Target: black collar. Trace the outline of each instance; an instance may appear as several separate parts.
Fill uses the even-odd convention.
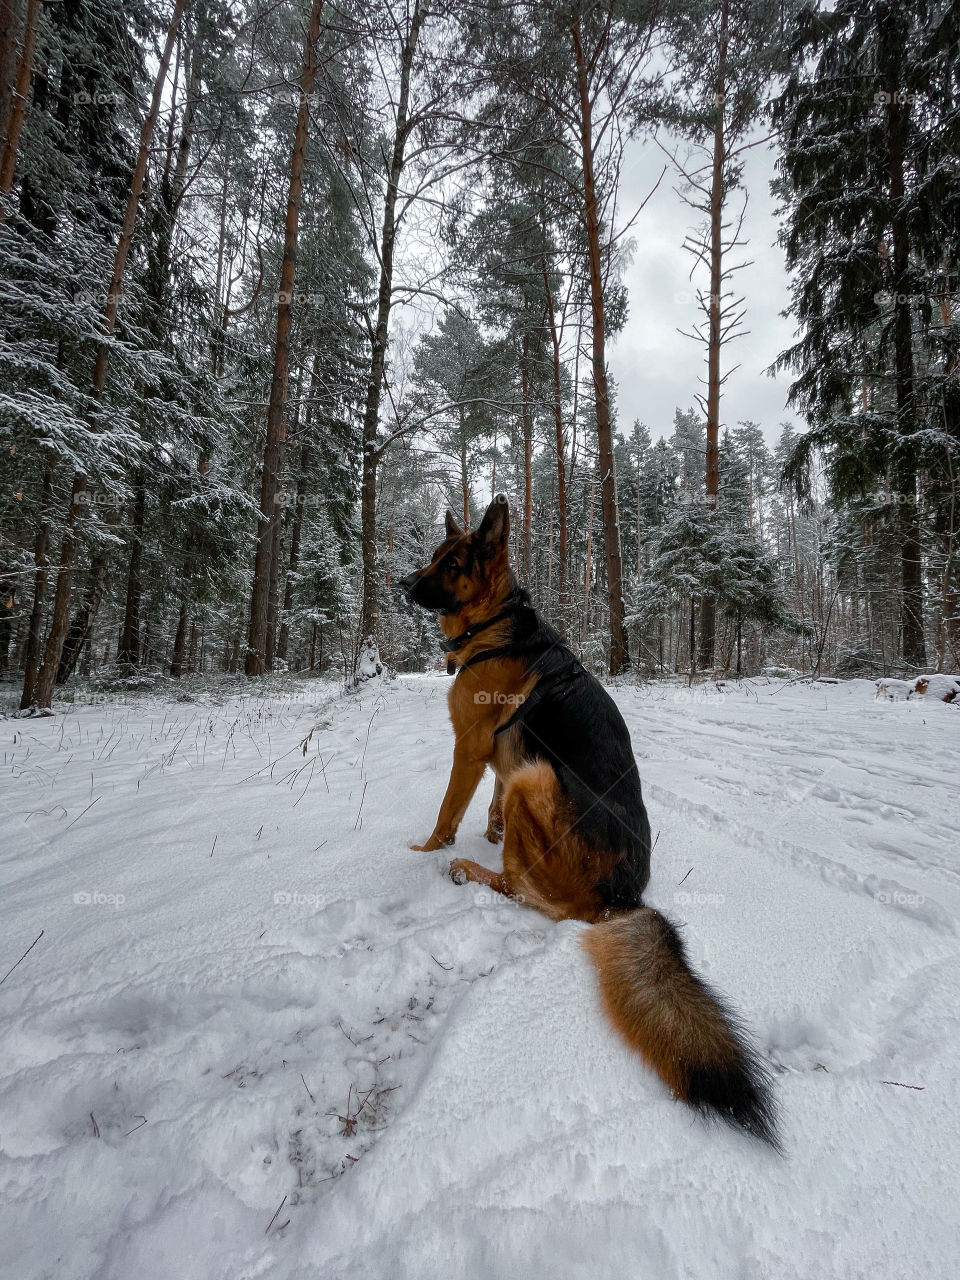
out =
[[[446,641],[444,647],[447,654],[447,675],[454,675],[478,662],[497,657],[505,656],[513,650],[513,644],[488,650],[483,650],[458,667],[452,655],[463,647],[478,634],[500,622],[515,615],[523,600],[523,595],[520,589],[515,587],[508,597],[504,608],[497,614],[490,618],[472,625],[458,636]]]
[[[506,607],[500,612],[494,616],[481,622],[475,623],[458,636],[445,641],[443,646],[446,652],[450,653],[458,651],[478,634],[498,623],[515,614],[520,602],[520,593],[514,590],[507,599]]]

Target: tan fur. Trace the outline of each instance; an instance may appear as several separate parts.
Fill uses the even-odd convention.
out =
[[[458,878],[477,881],[515,898],[555,920],[572,918],[593,921],[601,917],[604,910],[594,887],[607,868],[611,868],[616,855],[602,856],[587,851],[573,828],[574,816],[550,765],[541,761],[514,769],[505,785],[503,810],[504,821],[503,871],[500,886],[490,885],[488,870],[469,860],[455,860],[450,871]]]
[[[608,1018],[629,1047],[638,1051],[680,1099],[688,1100],[690,1067],[726,1067],[737,1061],[739,1050],[717,1003],[683,964],[677,961],[666,941],[664,920],[650,908],[645,908],[600,923],[583,935],[581,943],[597,970],[602,999]]]

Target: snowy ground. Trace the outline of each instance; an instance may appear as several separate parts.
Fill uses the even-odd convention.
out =
[[[124,1280],[623,1278],[634,1280],[952,1279],[960,1219],[957,1098],[958,708],[925,701],[875,703],[867,682],[830,686],[761,681],[707,693],[662,686],[617,692],[634,741],[657,842],[648,901],[683,922],[692,960],[746,1015],[776,1075],[788,1157],[694,1120],[606,1029],[575,923],[556,926],[475,886],[456,887],[441,874],[447,859],[407,848],[431,832],[451,759],[443,677],[405,678],[357,700],[315,681],[285,697],[233,699],[224,705],[134,701],[74,708],[49,720],[3,720],[0,976],[16,964],[0,986],[0,1269],[9,1277]],[[466,817],[456,852],[496,866],[500,852],[482,839],[489,779]]]

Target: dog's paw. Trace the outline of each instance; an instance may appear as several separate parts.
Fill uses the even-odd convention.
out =
[[[460,885],[467,883],[468,879],[468,875],[465,862],[459,859],[451,860],[449,868],[449,875],[455,884]]]
[[[503,837],[503,828],[502,824],[489,823],[485,832],[485,837],[488,842],[495,844],[500,843]]]
[[[426,852],[431,852],[450,845],[454,844],[454,837],[449,837],[445,839],[441,839],[433,835],[420,845],[414,844],[410,845],[411,851]]]

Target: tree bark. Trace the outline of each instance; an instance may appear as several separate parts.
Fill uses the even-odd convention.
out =
[[[576,70],[580,108],[581,157],[584,192],[584,213],[588,255],[592,321],[592,366],[601,486],[601,508],[603,520],[605,566],[607,579],[610,638],[609,674],[618,675],[629,666],[629,651],[625,627],[618,501],[605,353],[605,311],[599,217],[596,193],[593,157],[592,104],[590,96],[588,67],[582,44],[579,16],[570,26]]]
[[[395,134],[384,199],[384,207],[379,254],[380,267],[376,321],[373,331],[362,434],[361,529],[362,577],[361,636],[379,636],[379,598],[377,578],[377,545],[376,512],[380,399],[384,377],[392,297],[396,226],[396,210],[400,180],[406,159],[406,146],[410,129],[409,106],[412,66],[424,17],[419,0],[415,0],[409,26],[402,50]]]
[[[24,0],[0,0],[0,146],[4,145],[9,135],[10,116],[17,77],[18,63],[22,40],[24,17]]]
[[[461,491],[464,527],[466,531],[470,531],[470,496],[467,453],[467,443],[464,406],[460,404],[458,408],[459,418],[460,468]]]
[[[188,618],[186,601],[181,603],[170,671],[171,677],[178,679],[182,677],[184,671],[186,648],[187,622]]]
[[[300,99],[291,158],[282,265],[277,317],[273,375],[270,392],[262,470],[260,503],[245,673],[248,677],[262,675],[266,665],[271,573],[273,568],[278,493],[285,436],[285,416],[289,386],[289,348],[302,186],[308,134],[309,102],[315,82],[318,63],[317,54],[323,0],[313,0],[300,80]]]
[[[522,339],[520,364],[521,374],[521,420],[523,447],[524,500],[522,518],[521,545],[521,562],[523,579],[529,586],[532,573],[532,478],[533,432],[532,409],[530,400],[529,353],[529,337],[525,332]]]
[[[892,255],[894,307],[894,355],[898,436],[912,436],[918,429],[910,293],[911,232],[905,207],[905,171],[909,132],[909,95],[902,91],[899,69],[903,54],[904,19],[894,5],[884,6],[880,14],[882,70],[886,83],[889,194],[891,206]],[[902,654],[905,665],[915,669],[926,666],[924,627],[923,573],[915,463],[911,460],[912,448],[901,449],[896,469],[896,481],[899,493],[901,616]]]
[[[140,610],[142,595],[142,559],[146,498],[146,479],[143,467],[137,470],[129,567],[127,577],[124,617],[118,648],[117,659],[120,664],[138,665],[140,659]]]
[[[29,625],[25,657],[25,679],[19,709],[27,709],[33,704],[36,681],[42,649],[42,614],[49,572],[47,554],[51,530],[50,514],[49,510],[52,496],[52,472],[46,467],[43,476],[40,507],[41,522],[35,538],[34,555],[35,572],[34,579],[34,594]]]
[[[721,295],[723,279],[723,215],[726,193],[725,171],[726,153],[725,123],[726,119],[725,103],[727,72],[729,0],[721,0],[720,8],[715,89],[716,118],[714,127],[710,207],[710,287],[709,306],[705,489],[708,512],[712,514],[717,511],[719,495],[719,448],[722,332]],[[701,599],[699,666],[706,671],[713,666],[716,637],[716,605],[714,595],[707,593]]]
[[[284,620],[280,628],[277,649],[277,657],[282,660],[287,660],[289,641],[289,615],[293,602],[294,582],[299,564],[302,524],[306,493],[306,478],[309,472],[310,460],[309,446],[305,443],[301,445],[295,507],[291,525],[289,560],[284,589],[283,608]]]
[[[90,636],[92,625],[98,611],[105,590],[109,553],[105,547],[97,551],[92,560],[88,574],[86,592],[70,624],[56,673],[56,685],[62,685],[73,675],[84,647]]]
[[[173,46],[187,0],[176,0],[154,84],[150,108],[142,126],[136,164],[129,191],[101,327],[104,338],[110,337],[114,331],[121,290],[138,213],[149,153]],[[39,707],[50,708],[61,657],[69,626],[70,606],[76,547],[76,526],[86,492],[86,476],[78,471],[73,478],[70,501],[64,525],[51,625],[44,651],[43,661],[35,683],[34,700]],[[106,343],[100,343],[95,358],[91,397],[100,400],[104,388],[109,349]]]
[[[568,536],[565,449],[562,397],[560,340],[556,320],[555,306],[547,270],[546,258],[542,260],[542,272],[552,351],[552,390],[557,481],[558,559],[558,595],[561,612],[565,604],[567,584]]]
[[[271,535],[270,569],[265,662],[266,671],[273,671],[277,654],[279,599],[280,565],[283,554],[283,532],[284,510],[283,506],[276,504]]]
[[[42,7],[41,0],[28,0],[22,46],[18,57],[16,80],[5,125],[3,150],[0,156],[0,197],[7,198],[12,191],[16,168],[20,137],[26,117],[32,82],[38,23]],[[5,2],[0,11],[5,20],[13,17],[12,9]],[[4,205],[0,202],[0,229],[5,219]],[[9,39],[4,32],[4,44]],[[4,50],[4,61],[9,58]]]

